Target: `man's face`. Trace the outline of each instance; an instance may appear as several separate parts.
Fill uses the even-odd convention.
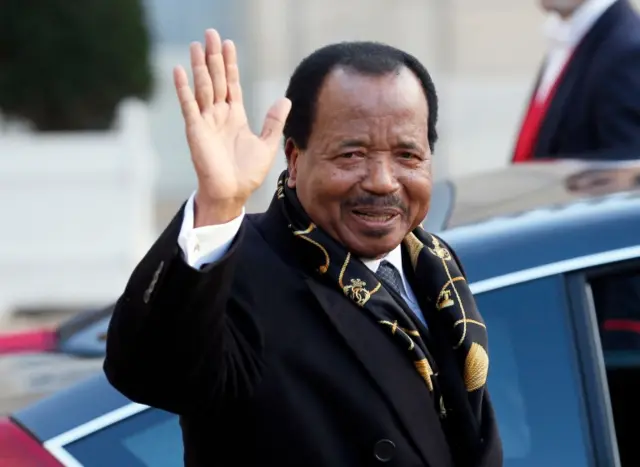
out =
[[[562,16],[569,16],[587,0],[540,0],[541,5],[543,9],[547,11],[556,12]]]
[[[319,95],[315,118],[307,148],[300,152],[290,140],[287,145],[290,176],[289,187],[295,187],[301,203],[314,222],[353,253],[363,258],[377,258],[389,252],[401,243],[406,234],[417,226],[427,214],[431,195],[431,153],[428,142],[428,108],[425,94],[417,77],[408,69],[380,76],[366,76],[347,69],[337,68],[327,77]]]

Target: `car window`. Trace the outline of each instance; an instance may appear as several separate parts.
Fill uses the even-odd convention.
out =
[[[592,457],[584,414],[578,371],[578,360],[573,344],[573,335],[569,320],[563,282],[560,277],[549,277],[477,295],[476,299],[488,329],[491,360],[488,386],[496,414],[503,443],[505,467],[538,467],[544,465],[589,465]]]
[[[105,428],[66,446],[65,449],[85,467],[112,467],[116,466],[139,467],[179,467],[183,465],[183,451],[182,440],[178,417],[163,411],[155,409],[149,409]]]
[[[619,353],[615,351],[640,351],[640,268],[626,268],[623,262],[619,268],[612,268],[591,278],[589,282],[600,329],[603,349],[613,360],[617,355],[623,365],[625,352]],[[640,360],[635,362],[640,365]]]
[[[637,421],[640,416],[640,401],[637,396],[640,389],[640,266],[637,261],[632,261],[615,264],[589,273],[587,290],[596,313],[607,378],[609,402],[615,427],[615,433],[620,461],[622,467],[634,467],[640,464],[640,454],[637,448]]]

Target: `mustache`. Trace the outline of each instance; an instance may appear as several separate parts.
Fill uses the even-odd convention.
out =
[[[408,207],[406,205],[398,194],[392,194],[383,196],[369,195],[362,195],[348,199],[343,204],[344,207],[352,209],[359,208],[395,208],[400,210],[404,213],[408,212]]]

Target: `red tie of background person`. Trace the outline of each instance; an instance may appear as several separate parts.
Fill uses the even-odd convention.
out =
[[[522,125],[518,138],[512,161],[515,164],[531,161],[534,155],[533,153],[537,142],[541,125],[559,85],[565,73],[567,66],[571,59],[571,55],[569,55],[555,81],[543,99],[534,96],[531,101]]]

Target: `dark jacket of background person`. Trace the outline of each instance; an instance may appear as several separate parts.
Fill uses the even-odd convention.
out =
[[[599,17],[573,51],[544,105],[534,111],[538,116],[531,116],[535,90],[532,96],[515,149],[513,163],[542,159],[626,160],[640,158],[640,17],[627,0],[618,0]],[[540,81],[539,75],[536,91]]]

